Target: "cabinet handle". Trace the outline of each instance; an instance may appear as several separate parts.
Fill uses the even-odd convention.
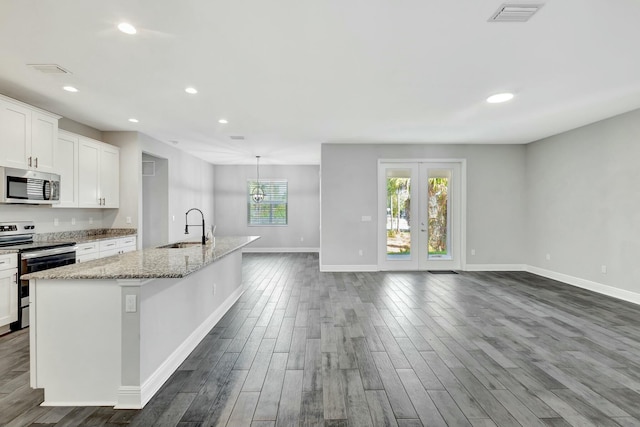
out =
[[[38,159],[36,156],[35,161],[35,168],[38,168]]]
[[[32,159],[31,155],[28,159],[28,166],[31,167],[32,167]]]
[[[14,282],[16,283],[18,282],[18,278],[17,273],[14,273]]]
[[[0,261],[0,264],[6,264],[6,261]]]
[[[103,205],[106,205],[106,198],[103,198]]]

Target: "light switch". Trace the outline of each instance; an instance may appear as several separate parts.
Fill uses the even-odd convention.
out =
[[[125,298],[125,312],[130,313],[135,313],[137,310],[137,297],[134,293],[134,295],[126,295]]]

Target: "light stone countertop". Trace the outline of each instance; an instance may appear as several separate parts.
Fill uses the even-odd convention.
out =
[[[34,238],[34,242],[43,242],[62,243],[73,242],[77,244],[89,243],[98,241],[115,239],[123,237],[137,236],[137,229],[90,229],[92,230],[69,231],[65,232],[36,234]],[[0,255],[18,253],[19,247],[6,246],[0,249]]]
[[[74,264],[24,275],[20,279],[47,279],[51,280],[60,279],[136,279],[159,278],[182,278],[251,243],[261,236],[220,236],[215,238],[215,247],[210,242],[204,246],[197,244],[182,248],[166,248],[161,247],[139,250],[96,260]]]

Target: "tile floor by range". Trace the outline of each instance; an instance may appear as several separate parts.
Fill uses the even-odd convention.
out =
[[[456,275],[436,275],[424,272],[319,273],[317,254],[244,254],[243,271],[247,291],[142,411],[122,411],[101,407],[76,408],[39,406],[43,392],[28,387],[28,334],[24,331],[0,338],[0,426],[96,426],[100,425],[175,426],[273,426],[278,425],[375,426],[495,426],[640,426],[640,307],[526,273],[463,273]]]

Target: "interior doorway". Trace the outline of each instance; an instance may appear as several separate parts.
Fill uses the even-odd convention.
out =
[[[142,157],[143,202],[142,211],[142,247],[147,248],[159,246],[168,243],[168,226],[169,222],[168,217],[169,213],[168,204],[168,160],[151,155],[143,152]]]
[[[464,160],[410,161],[381,161],[379,163],[378,179],[379,191],[379,251],[378,262],[380,270],[454,270],[463,268],[464,217]]]

